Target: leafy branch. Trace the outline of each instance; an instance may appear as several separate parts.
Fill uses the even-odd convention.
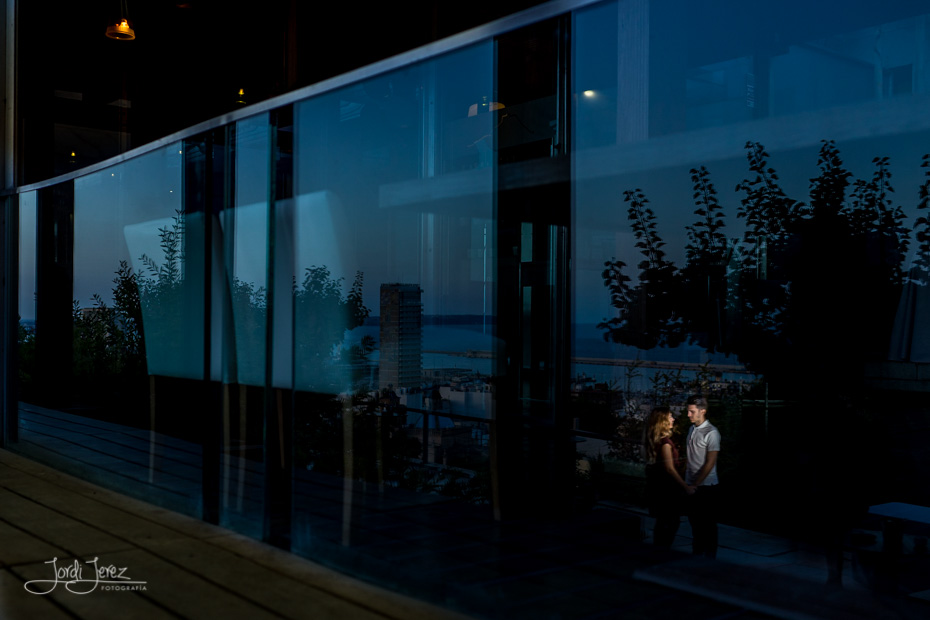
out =
[[[810,367],[810,376],[824,373],[816,369],[818,357],[827,352],[837,360],[828,370],[835,379],[853,381],[864,360],[887,349],[890,325],[905,278],[905,259],[911,241],[904,210],[895,200],[890,161],[888,157],[874,157],[872,176],[856,180],[845,167],[835,142],[822,141],[817,160],[818,175],[809,182],[809,203],[793,199],[785,194],[763,144],[746,142],[749,175],[734,188],[741,196],[736,216],[746,224],[742,239],[727,239],[724,209],[706,166],[690,169],[696,221],[685,227],[688,240],[684,266],[680,269],[666,258],[654,211],[641,188],[622,193],[636,247],[642,255],[636,283],[627,272],[628,265],[615,259],[606,262],[601,275],[616,315],[598,324],[606,340],[646,349],[689,341],[710,350],[737,354],[750,368],[789,384],[799,367]],[[922,159],[926,179],[919,188],[915,237],[918,244],[914,279],[922,284],[930,280],[930,157]],[[864,324],[878,326],[863,332]]]

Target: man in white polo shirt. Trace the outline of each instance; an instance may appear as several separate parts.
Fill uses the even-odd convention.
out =
[[[685,482],[696,490],[690,497],[689,521],[692,529],[692,553],[715,559],[718,545],[717,518],[719,499],[719,489],[716,468],[717,458],[720,450],[721,436],[717,428],[707,420],[708,404],[706,398],[699,396],[692,396],[687,401],[687,415],[692,424],[689,429],[686,441],[686,454],[687,464]]]

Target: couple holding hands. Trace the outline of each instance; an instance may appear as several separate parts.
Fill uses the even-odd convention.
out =
[[[685,440],[685,456],[682,463],[679,449],[672,438],[674,416],[669,407],[657,407],[652,410],[647,421],[644,440],[644,450],[646,459],[647,503],[650,515],[656,518],[653,539],[657,546],[670,548],[679,527],[682,514],[687,514],[691,525],[693,538],[692,553],[711,558],[716,557],[718,537],[717,532],[719,489],[716,466],[721,440],[720,432],[708,419],[708,403],[706,397],[692,396],[686,402],[688,419],[692,422]]]

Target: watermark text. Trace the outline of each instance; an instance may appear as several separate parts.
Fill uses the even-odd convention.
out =
[[[60,585],[73,594],[85,595],[99,589],[103,591],[145,591],[147,582],[134,580],[126,574],[128,567],[117,567],[116,565],[100,566],[98,557],[83,563],[76,559],[71,563],[59,566],[57,556],[44,564],[51,564],[54,579],[39,579],[28,581],[23,585],[27,592],[38,595],[45,595],[51,593]]]

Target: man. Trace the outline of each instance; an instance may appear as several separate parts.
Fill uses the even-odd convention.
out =
[[[706,398],[699,396],[692,396],[687,401],[687,415],[692,424],[688,432],[686,443],[686,456],[687,464],[685,482],[696,490],[691,497],[689,515],[693,540],[692,547],[693,553],[715,559],[718,545],[717,516],[719,500],[719,490],[716,466],[721,440],[721,436],[717,428],[707,420],[708,406]]]

